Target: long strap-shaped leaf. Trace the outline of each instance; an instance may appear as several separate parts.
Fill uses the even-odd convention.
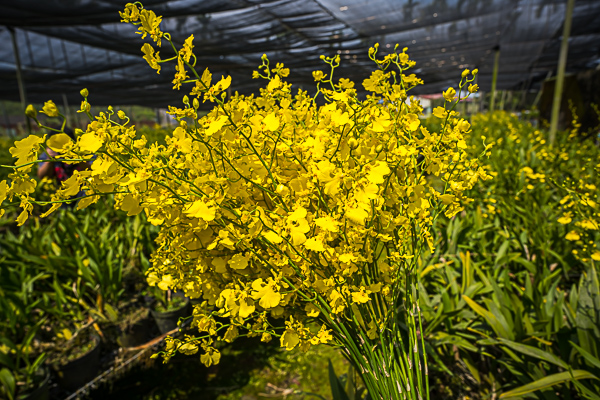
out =
[[[547,362],[554,364],[565,369],[569,368],[566,362],[561,359],[555,355],[545,351],[532,346],[526,345],[508,340],[500,337],[497,341],[510,347],[514,350],[529,356],[534,357]]]
[[[479,305],[473,300],[466,295],[462,295],[462,297],[473,310],[478,314],[483,317],[490,326],[498,336],[509,339],[512,339],[512,334],[500,321],[493,313]]]
[[[503,399],[522,396],[526,394],[545,389],[571,380],[590,379],[598,379],[595,375],[583,370],[573,370],[572,373],[568,371],[563,372],[551,375],[545,377],[520,387],[504,393],[500,395],[499,399]]]
[[[334,370],[331,360],[329,360],[328,371],[329,369],[329,377],[333,400],[348,400],[348,397],[344,389],[343,385],[340,381]]]

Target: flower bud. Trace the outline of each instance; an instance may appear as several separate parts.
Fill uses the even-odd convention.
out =
[[[474,76],[478,74],[478,69],[474,69],[472,72],[473,77]]]
[[[198,109],[199,107],[199,100],[196,98],[194,98],[192,103],[194,108],[194,109]]]
[[[80,93],[84,98],[88,97],[89,93],[87,88],[85,88],[81,90]]]
[[[90,112],[91,108],[91,105],[86,101],[82,101],[80,109],[81,112]]]
[[[451,102],[454,100],[454,96],[456,95],[456,91],[454,88],[450,87],[444,93],[443,91],[443,96],[446,101]]]
[[[183,104],[188,105],[189,107],[190,102],[189,104],[189,99],[187,95],[184,95],[183,100],[182,99]]]
[[[50,100],[46,102],[45,101],[42,111],[44,113],[48,116],[51,117],[58,117],[59,113],[58,109],[55,104],[52,100]]]
[[[117,114],[117,116],[121,119],[125,119],[127,118],[125,112],[123,110],[119,110]]]
[[[464,78],[470,73],[469,69],[466,69],[462,72],[461,77]]]
[[[354,138],[350,138],[348,141],[348,146],[352,149],[356,149],[358,146],[358,141]]]
[[[380,144],[375,148],[376,153],[379,153],[383,151],[383,146],[384,145]]]
[[[25,111],[25,115],[30,118],[35,119],[37,118],[37,111],[31,104],[27,106]]]
[[[110,113],[114,113],[114,109],[110,104],[107,109]]]

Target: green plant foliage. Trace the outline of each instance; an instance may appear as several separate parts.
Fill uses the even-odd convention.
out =
[[[436,252],[422,262],[420,277],[424,288],[421,299],[426,323],[425,333],[429,339],[436,370],[451,374],[465,370],[473,383],[473,391],[482,398],[527,396],[540,399],[573,398],[596,398],[600,391],[599,334],[600,299],[597,275],[597,207],[596,170],[600,152],[593,143],[579,140],[576,131],[567,132],[553,148],[545,144],[544,133],[505,113],[474,117],[470,144],[471,154],[478,154],[489,144],[487,167],[494,179],[471,193],[474,201],[454,219],[438,220]]]

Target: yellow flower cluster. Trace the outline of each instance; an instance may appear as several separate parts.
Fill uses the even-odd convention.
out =
[[[0,200],[19,198],[24,209],[18,221],[23,224],[31,211],[32,195],[36,183],[27,175],[46,146],[59,154],[53,158],[75,163],[96,156],[89,170],[75,172],[54,195],[47,215],[83,189],[86,193],[76,206],[83,209],[109,193],[115,196],[116,206],[131,216],[144,212],[151,223],[161,228],[148,279],[149,284],[183,291],[189,298],[204,300],[195,308],[193,325],[203,334],[181,340],[169,339],[167,356],[177,349],[190,355],[203,348],[203,360],[208,366],[220,359],[214,340],[232,340],[238,335],[260,335],[265,342],[278,335],[286,349],[324,343],[344,343],[349,328],[364,341],[380,341],[396,322],[397,305],[406,301],[405,285],[422,250],[432,246],[432,221],[441,213],[451,216],[461,210],[465,192],[479,180],[489,178],[475,159],[467,157],[464,135],[471,127],[453,109],[467,84],[473,81],[465,73],[457,91],[446,92],[446,107],[435,112],[443,119],[443,130],[433,133],[420,124],[421,105],[406,93],[421,81],[404,73],[412,64],[405,51],[391,53],[378,60],[376,46],[368,52],[379,68],[362,83],[370,94],[361,101],[351,80],[331,78],[340,57],[322,58],[332,71],[314,73],[323,106],[301,89],[294,94],[284,79],[290,72],[281,63],[271,69],[266,55],[254,76],[269,80],[258,96],[234,95],[224,102],[224,92],[232,82],[229,76],[215,81],[207,68],[201,75],[191,66],[192,36],[177,53],[176,88],[191,74],[194,84],[182,108],[169,107],[179,124],[163,145],[148,143],[145,137],[137,138],[135,127],[117,121],[112,108],[96,117],[74,140],[64,134],[27,137],[10,150],[17,162],[9,181],[0,182]],[[140,31],[158,41],[169,36],[159,31],[155,14],[129,4],[122,16],[127,21],[142,20]],[[217,103],[207,116],[198,118],[199,100]],[[153,69],[161,62],[145,44],[145,56]],[[120,121],[127,117],[118,111]]]
[[[573,254],[583,262],[591,260],[600,261],[600,250],[597,244],[600,216],[597,181],[600,170],[597,146],[590,140],[581,140],[580,125],[576,117],[572,122],[573,129],[552,146],[547,143],[545,132],[519,121],[507,113],[497,113],[474,116],[473,121],[488,137],[488,141],[496,148],[495,157],[503,161],[494,163],[498,169],[488,173],[501,176],[495,180],[496,184],[501,180],[506,180],[505,187],[496,185],[487,201],[494,201],[493,196],[500,198],[508,193],[502,193],[509,186],[516,202],[527,201],[534,201],[542,207],[549,201],[553,212],[562,211],[555,220],[566,227],[564,238],[574,244]],[[502,210],[495,206],[493,211],[488,204],[488,217]],[[471,150],[472,155],[481,151],[481,146],[477,144]],[[517,156],[510,162],[506,162],[507,158]],[[572,109],[573,116],[577,113]]]

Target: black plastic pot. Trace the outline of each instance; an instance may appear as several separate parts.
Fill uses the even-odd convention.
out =
[[[135,347],[145,343],[149,340],[149,335],[152,328],[152,323],[151,318],[147,317],[138,321],[132,325],[123,330],[120,336],[117,341],[121,347]]]
[[[100,338],[97,336],[93,336],[91,340],[95,340],[95,345],[90,351],[78,358],[63,365],[55,366],[54,367],[59,385],[63,388],[67,390],[73,391],[81,387],[97,376],[100,365]]]
[[[177,323],[179,318],[186,317],[190,315],[190,303],[187,298],[185,302],[180,308],[174,310],[163,312],[159,312],[152,309],[150,310],[152,315],[153,316],[160,331],[163,334],[173,330],[173,329],[177,328]]]
[[[49,400],[49,379],[50,375],[45,368],[42,371],[44,377],[38,387],[32,390],[18,395],[17,400]]]

